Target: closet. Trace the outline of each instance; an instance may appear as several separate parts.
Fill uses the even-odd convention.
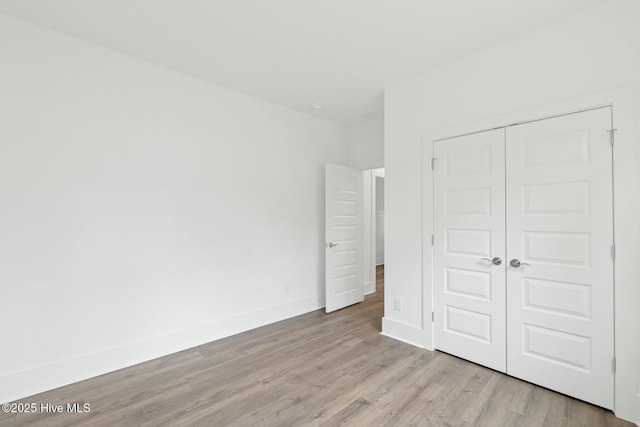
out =
[[[610,143],[612,124],[611,107],[604,107],[436,141],[433,147],[434,205],[434,344],[437,349],[516,377],[607,408],[613,408],[614,352],[612,147]]]

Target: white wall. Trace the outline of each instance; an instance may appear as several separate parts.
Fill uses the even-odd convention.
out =
[[[370,169],[384,167],[384,120],[382,116],[348,128],[349,154],[349,158],[350,166],[361,169]]]
[[[617,292],[623,292],[617,303],[616,344],[618,367],[616,378],[616,415],[636,422],[640,421],[640,321],[637,308],[640,304],[638,260],[640,256],[639,205],[640,133],[631,128],[640,129],[639,99],[640,81],[640,2],[633,0],[611,0],[577,15],[562,20],[528,35],[463,59],[445,67],[388,89],[385,94],[386,245],[385,310],[382,333],[429,348],[430,314],[430,271],[423,271],[422,257],[428,260],[428,249],[422,249],[422,212],[431,212],[431,200],[422,200],[422,138],[456,125],[489,119],[624,85],[631,85],[635,93],[629,109],[617,113],[630,115],[629,125],[617,132],[632,140],[624,147],[625,155],[617,158],[616,170],[629,169],[621,188],[636,188],[635,193],[617,194],[617,214],[627,226],[625,230],[617,230],[617,271],[624,273],[617,277]],[[392,301],[397,298],[403,300],[403,311],[394,311]],[[422,287],[423,274],[426,286]]]
[[[348,164],[346,132],[342,127],[298,113],[132,58],[0,15],[0,279],[0,318],[3,328],[0,355],[0,402],[9,401],[321,307],[324,291],[324,162]]]

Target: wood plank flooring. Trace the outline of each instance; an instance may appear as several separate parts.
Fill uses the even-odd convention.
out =
[[[517,426],[631,426],[608,411],[490,370],[443,353],[422,350],[380,335],[383,306],[383,266],[378,271],[378,292],[366,297],[363,303],[327,315],[321,310],[31,397],[20,401],[66,405],[71,402],[90,403],[90,413],[70,413],[0,414],[0,426],[160,426]]]

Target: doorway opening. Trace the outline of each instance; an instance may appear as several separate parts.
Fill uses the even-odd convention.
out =
[[[384,273],[384,168],[378,168],[363,171],[364,193],[363,199],[364,221],[363,226],[364,230],[363,235],[364,251],[363,249],[364,294],[366,295],[382,291],[382,287],[378,285],[378,279],[383,279]]]

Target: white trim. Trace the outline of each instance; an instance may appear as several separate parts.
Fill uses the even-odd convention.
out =
[[[426,348],[423,343],[423,332],[421,328],[394,320],[383,316],[382,323],[382,330],[381,335],[389,337],[406,343],[421,348]]]
[[[638,174],[635,147],[638,142],[638,136],[634,128],[634,117],[638,115],[634,110],[634,99],[632,91],[628,91],[613,98],[613,127],[619,130],[615,132],[614,161],[614,238],[616,250],[616,258],[614,262],[615,285],[615,352],[616,362],[615,385],[615,402],[614,411],[617,416],[626,419],[640,421],[640,359],[638,355],[640,348],[640,317],[638,313],[638,303],[640,296],[637,287],[640,280],[637,264],[640,257],[640,247],[635,239],[639,234],[640,202],[637,195]]]
[[[370,187],[371,193],[370,202],[371,200],[370,209],[371,220],[370,227],[371,238],[370,245],[370,251],[371,249],[369,264],[371,272],[370,271],[373,283],[373,291],[377,292],[376,259],[376,245],[377,233],[376,222],[377,218],[376,205],[377,202],[376,197],[377,196],[376,189],[376,169],[372,169],[370,177]]]
[[[430,201],[428,205],[433,207],[433,171],[431,168],[433,156],[433,139],[422,137],[422,219],[422,278],[423,284],[422,289],[423,311],[422,309],[423,329],[423,340],[427,348],[431,349],[435,349],[433,337],[433,322],[431,313],[433,312],[433,294],[432,290],[433,276],[433,248],[431,236],[434,234],[433,219],[433,208],[426,209],[426,201]]]
[[[370,286],[372,286],[372,281],[365,281],[364,284],[365,290]],[[365,291],[364,295],[366,296],[369,295],[373,294],[377,291],[375,290],[371,291]]]
[[[433,176],[430,165],[434,141],[484,130],[508,126],[512,124],[542,119],[604,106],[612,106],[614,125],[618,130],[615,135],[614,162],[614,236],[616,245],[615,276],[615,349],[617,364],[615,376],[615,400],[614,411],[617,417],[629,420],[640,420],[640,369],[638,355],[640,348],[640,316],[637,309],[639,295],[636,284],[640,282],[640,275],[636,265],[640,255],[640,246],[634,241],[638,233],[638,219],[640,215],[636,186],[638,179],[635,155],[636,133],[634,127],[635,112],[633,87],[625,86],[485,119],[427,132],[423,137],[423,172],[422,177],[423,215],[423,294],[424,342],[433,347],[433,327],[425,313],[432,312],[432,250],[430,238],[433,233],[433,209],[425,209],[425,201],[433,201]]]
[[[371,239],[371,256],[372,274],[374,285],[374,292],[377,291],[377,281],[376,277],[377,271],[376,267],[384,263],[384,258],[382,258],[382,262],[378,262],[377,253],[377,222],[378,218],[377,203],[377,177],[384,178],[384,168],[371,169],[371,230],[372,234]]]
[[[313,297],[250,313],[170,334],[136,342],[90,354],[7,375],[0,377],[0,403],[10,402],[73,383],[137,364],[263,326],[322,308],[317,298]]]
[[[626,98],[631,98],[631,106],[633,106],[633,86],[624,86],[573,98],[555,102],[483,119],[442,128],[437,130],[427,131],[424,135],[430,138],[423,141],[435,141],[478,132],[498,128],[564,115],[620,103]]]
[[[376,257],[377,222],[378,216],[378,212],[376,208],[376,177],[384,177],[384,168],[361,170],[363,182],[363,215],[362,264],[362,271],[364,295],[368,295],[377,292],[376,275],[376,267],[384,262],[384,257],[381,260]]]
[[[372,178],[373,171],[371,169],[362,171],[363,183],[363,227],[362,256],[362,270],[364,283],[363,287],[365,296],[375,292],[375,266],[373,260],[375,248],[375,212],[374,214],[375,199],[374,178]]]

